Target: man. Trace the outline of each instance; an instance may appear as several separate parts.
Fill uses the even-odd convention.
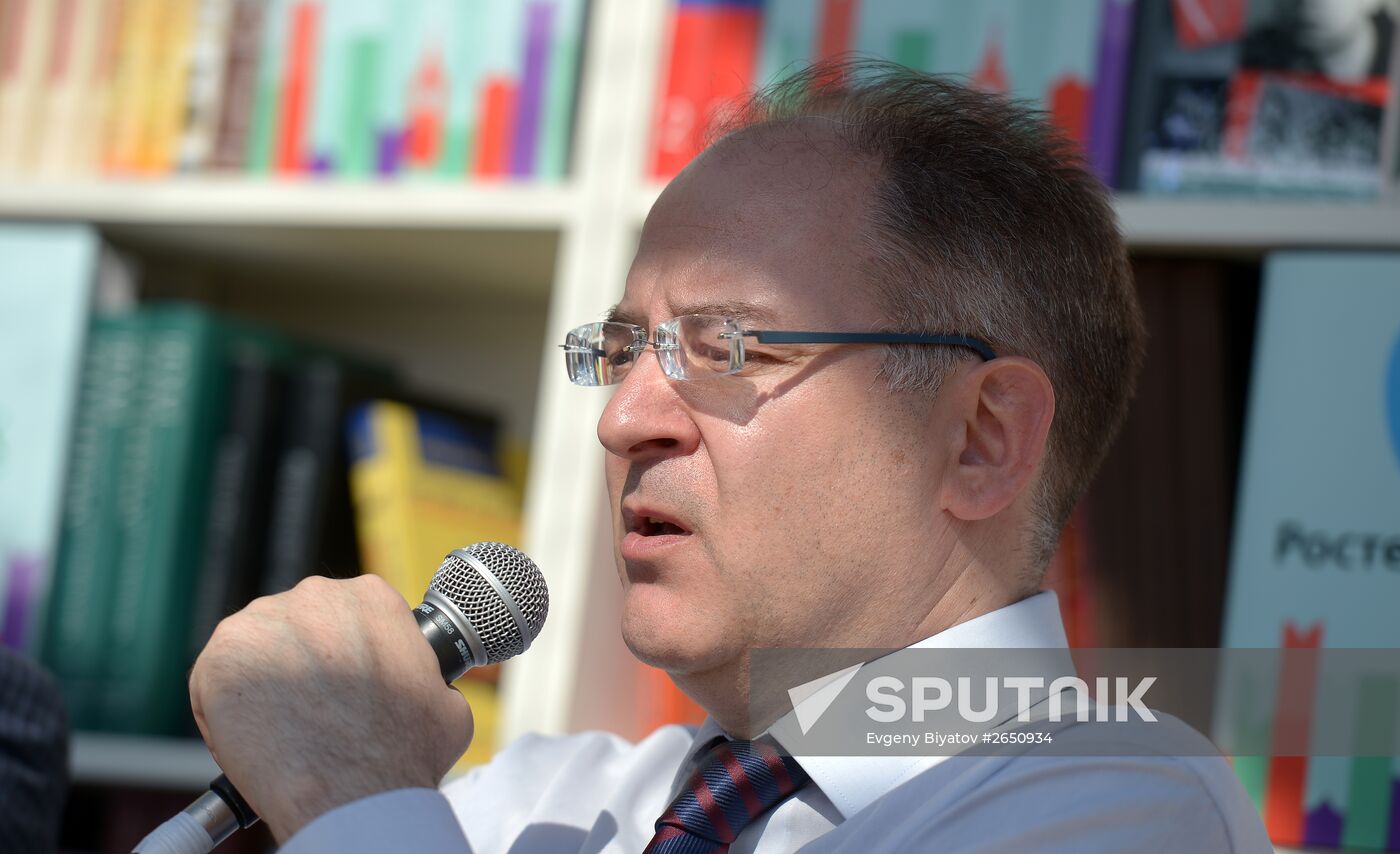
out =
[[[635,746],[603,734],[523,739],[439,794],[435,785],[469,740],[470,710],[446,688],[401,599],[375,580],[326,581],[257,602],[223,624],[191,674],[195,713],[220,763],[290,851],[373,850],[768,852],[803,850],[1265,850],[1261,827],[1223,761],[1175,757],[873,758],[783,756],[773,719],[749,713],[751,651],[764,648],[1065,647],[1053,594],[1035,593],[1056,537],[1125,416],[1144,339],[1124,249],[1106,196],[1039,119],[995,97],[880,63],[813,68],[766,93],[744,119],[672,182],[649,215],[623,297],[608,321],[571,332],[564,353],[575,383],[616,387],[600,422],[623,596],[622,634],[637,657],[664,670],[711,714],[700,731],[666,726]],[[827,333],[917,333],[920,341],[889,346]]]

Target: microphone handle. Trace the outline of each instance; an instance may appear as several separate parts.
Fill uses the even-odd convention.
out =
[[[212,847],[216,847],[236,831],[250,827],[257,823],[260,819],[226,775],[222,774],[209,784],[209,791],[185,810],[189,812],[202,804],[207,815],[197,817],[210,835]]]

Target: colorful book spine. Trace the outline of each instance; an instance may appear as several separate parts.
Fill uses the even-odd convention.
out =
[[[54,46],[54,24],[59,15],[59,0],[14,0],[2,6],[4,33],[0,41],[0,174],[25,174],[32,171],[39,141],[36,126],[46,83],[50,77],[50,54]]]
[[[247,171],[259,174],[269,174],[274,168],[279,117],[281,113],[282,84],[292,5],[292,0],[267,0],[264,9],[262,34],[244,167]]]
[[[408,110],[408,97],[414,57],[414,41],[416,33],[416,17],[406,9],[382,19],[379,26],[382,49],[378,87],[372,113],[374,117],[372,148],[374,174],[383,177],[394,176],[405,169],[404,148]]]
[[[150,74],[145,84],[148,90],[143,106],[137,167],[140,173],[148,175],[165,175],[175,168],[185,117],[186,93],[191,71],[192,50],[197,0],[162,0],[155,16]]]
[[[150,111],[147,105],[155,88],[152,81],[155,56],[155,42],[161,11],[160,0],[126,0],[114,64],[110,107],[101,161],[103,171],[112,174],[133,174],[140,171],[143,139],[147,126],[146,121]]]
[[[484,52],[481,43],[485,36],[482,17],[486,13],[481,0],[465,0],[458,2],[439,1],[428,14],[428,21],[442,21],[440,29],[445,84],[441,149],[434,170],[440,177],[460,179],[468,174],[468,164],[475,163],[474,150],[477,129],[476,96],[482,73]]]
[[[186,695],[187,647],[196,573],[190,570],[199,564],[213,445],[224,404],[226,329],[212,314],[192,306],[173,305],[142,309],[144,341],[134,417],[122,467],[117,522],[121,545],[109,569],[115,576],[109,598],[104,603],[110,618],[101,656],[100,723],[106,731],[175,735],[186,729],[188,718]]]
[[[287,55],[284,64],[276,142],[276,171],[284,176],[304,172],[304,155],[312,110],[315,83],[314,74],[317,62],[323,6],[319,0],[297,0],[291,11],[290,33],[287,42]]]
[[[550,181],[561,181],[568,172],[569,145],[576,97],[575,83],[582,54],[581,38],[584,0],[558,0],[554,5],[554,21],[548,65],[548,79],[540,135],[537,177]]]
[[[251,129],[258,92],[262,45],[268,0],[234,0],[229,31],[229,40],[222,79],[223,91],[219,103],[217,125],[208,167],[214,170],[234,171],[245,167],[251,144]]]
[[[52,33],[52,43],[48,58],[45,81],[39,102],[39,116],[33,131],[39,138],[33,171],[40,175],[54,176],[80,170],[76,158],[82,133],[81,112],[89,107],[87,96],[96,60],[102,13],[100,0],[65,0],[58,5]]]
[[[536,170],[546,82],[548,78],[549,45],[553,37],[556,9],[553,4],[542,2],[531,2],[526,5],[523,45],[523,61],[509,155],[509,175],[514,178],[528,178],[533,176]]]
[[[259,175],[384,176],[559,180],[567,171],[587,0],[422,0],[401,4],[362,0],[8,0],[0,5],[0,175],[156,175],[238,171]]]
[[[1099,178],[1110,185],[1117,174],[1126,94],[1129,78],[1135,0],[1103,0],[1103,9],[1099,27],[1098,48],[1094,69],[1091,115],[1086,147],[1088,163]]]
[[[128,436],[136,409],[135,399],[141,372],[144,318],[137,314],[95,317],[84,359],[53,582],[48,597],[41,658],[57,678],[64,693],[74,729],[98,727],[102,702],[100,689],[108,662],[106,641],[117,561],[122,549],[122,531],[117,519],[122,496],[122,461],[128,450]]]
[[[673,8],[670,30],[670,55],[654,123],[650,173],[657,178],[667,178],[679,172],[704,146],[706,135],[728,105],[742,98],[753,86],[762,18],[760,2],[690,2],[682,0]]]
[[[519,4],[493,4],[487,8],[483,23],[483,75],[479,87],[478,126],[473,173],[478,179],[500,179],[509,176],[510,157],[518,107],[522,59],[518,34],[522,31],[523,9]]]
[[[314,82],[314,96],[311,100],[309,124],[304,135],[302,148],[297,155],[306,171],[318,176],[332,175],[344,168],[344,119],[350,95],[350,63],[353,40],[359,29],[358,25],[363,3],[332,0],[322,7]]]
[[[177,167],[182,172],[195,172],[205,168],[211,159],[218,130],[228,62],[228,53],[233,34],[231,27],[235,0],[200,0],[195,18],[189,63],[188,81],[185,92],[184,120],[177,151]]]

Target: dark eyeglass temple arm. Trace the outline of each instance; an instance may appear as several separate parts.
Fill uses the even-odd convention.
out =
[[[974,337],[959,335],[928,335],[912,333],[814,332],[771,330],[742,331],[743,336],[756,338],[759,343],[777,344],[824,343],[934,344],[966,347],[974,351],[986,362],[996,358],[995,351],[986,343]]]

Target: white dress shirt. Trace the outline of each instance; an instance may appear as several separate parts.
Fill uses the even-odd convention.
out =
[[[1102,851],[1269,852],[1273,850],[1250,800],[1224,758],[1175,752],[1171,755],[1073,756],[795,756],[812,781],[746,827],[730,847],[731,854],[803,852],[1097,852]],[[722,730],[711,720],[699,727],[663,726],[636,745],[611,734],[592,732],[560,737],[525,736],[503,749],[489,762],[437,790],[409,789],[377,794],[329,811],[308,824],[282,847],[285,853],[400,851],[535,854],[639,854],[654,834],[654,824],[695,768],[698,750]],[[913,646],[931,648],[1067,648],[1054,593],[1045,592],[958,625]],[[769,731],[780,743],[792,714]],[[1177,723],[1181,737],[1200,743],[1201,737]]]

